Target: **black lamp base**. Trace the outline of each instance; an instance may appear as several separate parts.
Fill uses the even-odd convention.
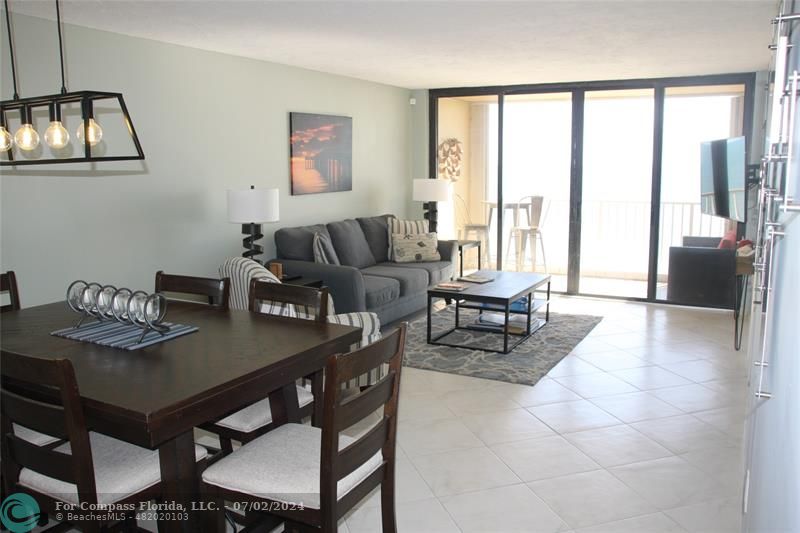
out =
[[[432,201],[423,203],[423,209],[424,211],[423,218],[429,221],[429,232],[437,232],[438,214],[438,209],[437,202]]]
[[[262,246],[255,242],[259,240],[264,236],[261,232],[261,224],[249,223],[251,224],[242,224],[242,234],[247,235],[242,241],[242,245],[246,250],[242,255],[243,257],[255,260],[254,257],[263,253],[264,250]]]

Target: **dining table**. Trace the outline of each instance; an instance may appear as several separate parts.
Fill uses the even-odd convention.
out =
[[[158,450],[163,490],[167,500],[189,512],[187,521],[165,521],[159,525],[159,531],[200,532],[202,525],[197,487],[198,472],[194,450],[194,428],[202,423],[216,420],[238,409],[268,397],[275,425],[300,421],[295,381],[323,368],[330,355],[347,350],[361,339],[361,328],[213,307],[199,303],[169,301],[167,317],[168,322],[196,326],[198,331],[132,351],[53,336],[50,332],[74,325],[79,317],[63,301],[4,313],[0,322],[0,343],[2,350],[28,356],[69,359],[74,367],[88,429],[149,449]]]

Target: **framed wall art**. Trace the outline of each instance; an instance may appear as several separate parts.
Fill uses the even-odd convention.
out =
[[[345,191],[352,191],[352,118],[343,116],[290,112],[290,168],[292,195],[298,195]]]

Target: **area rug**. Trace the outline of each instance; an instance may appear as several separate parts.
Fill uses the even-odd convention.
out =
[[[404,361],[405,366],[423,369],[521,384],[533,385],[563,358],[603,319],[599,316],[550,313],[550,321],[527,340],[508,354],[489,352],[475,349],[430,345],[426,341],[426,317],[414,320],[409,325]],[[502,335],[475,331],[459,330],[443,338],[444,342],[502,349]],[[454,325],[454,306],[449,306],[433,314],[433,334],[441,333]],[[471,323],[477,316],[477,311],[460,310],[460,325]]]

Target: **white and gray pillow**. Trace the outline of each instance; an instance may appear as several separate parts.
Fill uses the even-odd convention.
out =
[[[322,233],[318,232],[314,234],[312,245],[314,260],[317,263],[339,265],[341,264],[329,236]]]
[[[437,233],[423,233],[395,234],[392,235],[394,261],[398,263],[419,262],[440,261],[441,257],[438,251],[438,244]]]
[[[389,243],[388,257],[389,261],[394,261],[393,248],[393,235],[398,234],[404,235],[429,233],[429,224],[428,220],[401,220],[394,217],[390,217],[388,225],[388,245]]]

